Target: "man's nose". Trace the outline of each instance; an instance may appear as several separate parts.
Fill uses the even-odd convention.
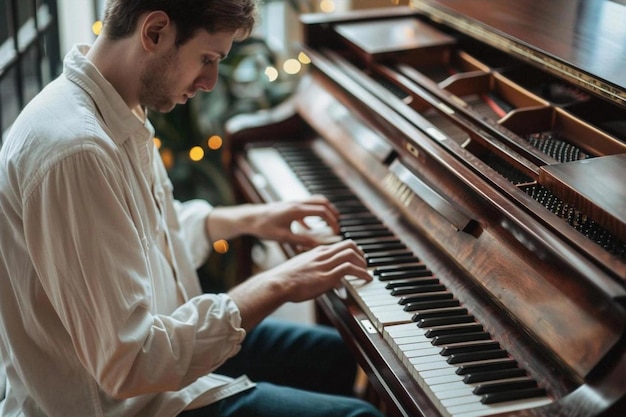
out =
[[[217,66],[206,71],[199,77],[196,80],[194,87],[199,90],[206,92],[212,91],[214,88],[217,82],[219,72]]]

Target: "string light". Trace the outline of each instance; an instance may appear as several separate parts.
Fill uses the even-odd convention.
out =
[[[278,78],[278,70],[274,67],[273,67],[270,66],[265,69],[265,72],[264,72],[269,81],[269,82],[273,82],[277,80]]]
[[[221,137],[217,135],[210,136],[207,142],[207,146],[212,150],[218,150],[222,147],[223,143],[223,141]]]
[[[302,68],[301,63],[297,60],[292,58],[286,60],[283,65],[283,70],[288,74],[297,74],[301,69]]]
[[[160,150],[160,154],[163,162],[166,169],[170,170],[173,168],[175,160],[174,155],[171,149],[165,148],[164,148]]]
[[[307,65],[311,63],[311,61],[310,57],[303,52],[300,52],[298,56],[298,61],[302,63],[303,64]]]
[[[154,136],[153,141],[157,149],[161,149],[162,143],[161,139],[157,137],[155,137]]]
[[[213,243],[213,247],[216,252],[221,254],[225,254],[229,249],[229,245],[227,241],[225,240],[218,240]]]
[[[203,159],[204,157],[204,150],[199,146],[193,146],[189,151],[189,157],[192,161],[197,162]]]
[[[99,21],[94,22],[92,26],[92,30],[95,35],[98,36],[99,36],[102,30],[103,25],[102,21],[98,20]]]
[[[330,0],[322,0],[320,3],[320,10],[323,12],[327,13],[331,13],[335,11],[336,5],[334,1]]]

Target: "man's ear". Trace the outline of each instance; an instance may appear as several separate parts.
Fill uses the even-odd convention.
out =
[[[169,31],[173,30],[173,25],[172,25],[168,15],[164,12],[160,11],[153,11],[144,16],[140,26],[140,35],[143,48],[147,51],[152,51],[164,42],[165,38],[170,34]]]

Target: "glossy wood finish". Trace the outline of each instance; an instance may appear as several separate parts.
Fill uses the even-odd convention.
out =
[[[531,184],[550,187],[565,199],[576,201],[607,219],[606,225],[620,234],[624,223],[624,195],[619,180],[594,187],[594,178],[624,178],[623,142],[598,129],[593,118],[578,118],[578,113],[539,98],[526,86],[518,85],[497,62],[517,62],[491,56],[478,59],[448,43],[450,37],[429,31],[428,39],[443,40],[435,45],[445,53],[420,55],[432,64],[463,69],[467,76],[457,71],[454,77],[466,84],[446,90],[453,82],[432,78],[414,57],[417,45],[378,37],[371,43],[351,30],[367,28],[362,23],[394,28],[394,20],[428,22],[427,15],[403,7],[383,10],[324,16],[303,16],[307,51],[314,64],[293,98],[278,109],[233,119],[227,127],[234,157],[232,168],[241,197],[246,201],[271,201],[272,197],[255,186],[255,171],[245,159],[248,148],[268,145],[259,141],[296,142],[324,161],[343,182],[409,246],[498,340],[549,392],[555,402],[547,406],[505,414],[511,416],[609,417],[626,414],[626,352],[624,336],[626,325],[626,261],[609,254],[547,210],[522,190],[527,184],[512,184],[491,165],[486,155],[493,154],[527,175]],[[367,318],[353,298],[342,299],[332,292],[320,298],[319,307],[352,348],[391,416],[440,416],[439,412],[378,332],[370,333],[360,322]],[[565,120],[559,129],[576,134],[597,153],[591,160],[562,164],[530,148],[521,137],[533,117],[517,116],[527,112],[549,122]],[[495,79],[510,90],[509,100],[520,104],[500,120],[477,113],[464,96],[475,88],[492,89]],[[420,186],[411,188],[409,180],[399,180],[401,187],[390,185],[389,177],[402,178],[398,164],[420,180]],[[437,123],[444,118],[468,139],[456,140],[447,136],[448,128]],[[397,96],[379,82],[381,77],[403,93]],[[493,1],[495,11],[504,12],[505,2]],[[521,19],[524,15],[496,15],[500,19]],[[470,234],[459,230],[468,220],[472,225]],[[486,7],[482,2],[467,0],[466,5]],[[615,101],[617,118],[626,115]],[[465,35],[450,31],[460,44]],[[429,23],[444,31],[441,21]],[[546,13],[550,6],[534,4]],[[287,254],[294,255],[294,248],[284,247]],[[441,1],[445,8],[456,1]],[[527,2],[508,5],[514,9]]]
[[[500,43],[501,47],[509,49],[519,47],[518,53],[528,47],[526,59],[546,63],[546,68],[566,77],[575,76],[580,82],[609,96],[624,105],[626,101],[626,55],[624,47],[626,43],[626,33],[623,29],[623,23],[626,19],[626,4],[620,1],[606,0],[560,0],[546,1],[524,0],[517,1],[499,0],[412,0],[411,4],[417,9],[450,21],[460,29],[465,29],[482,40],[493,44]],[[501,39],[510,40],[511,44],[502,44]]]

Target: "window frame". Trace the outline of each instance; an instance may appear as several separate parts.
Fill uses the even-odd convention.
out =
[[[16,108],[21,111],[33,95],[31,92],[38,92],[53,78],[61,72],[61,65],[57,0],[2,0],[6,13],[1,18],[5,20],[7,36],[6,40],[0,39],[0,85],[8,90],[0,93],[0,147],[3,138],[14,121],[9,119],[5,121],[4,113],[7,107]],[[5,84],[10,77],[15,77],[15,82],[12,87]],[[26,16],[20,16],[20,11],[26,11]]]

